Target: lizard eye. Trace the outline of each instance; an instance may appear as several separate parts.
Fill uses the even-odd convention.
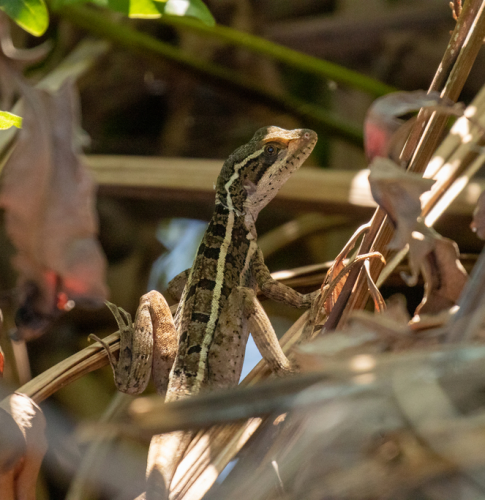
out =
[[[275,146],[270,144],[265,146],[264,151],[267,155],[271,156],[275,156],[278,152],[278,148]]]

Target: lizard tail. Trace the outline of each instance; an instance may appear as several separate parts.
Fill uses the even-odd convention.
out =
[[[146,476],[147,482],[146,500],[166,500],[174,498],[170,486],[176,470],[183,457],[189,445],[192,438],[192,433],[185,431],[177,431],[166,434],[154,435],[151,441],[149,450]]]

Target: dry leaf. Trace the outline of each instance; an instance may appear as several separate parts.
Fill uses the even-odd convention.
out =
[[[36,483],[42,460],[47,449],[47,441],[45,437],[46,422],[43,414],[39,407],[28,397],[22,394],[14,394],[4,400],[0,405],[0,488],[2,500],[35,500]]]
[[[396,226],[396,232],[388,247],[392,249],[402,249],[409,240],[416,225],[417,219],[421,213],[421,203],[419,197],[431,188],[435,181],[430,179],[424,179],[421,175],[405,171],[392,161],[385,158],[375,158],[370,167],[369,181],[373,198],[386,212]]]
[[[414,314],[436,314],[449,309],[455,305],[468,279],[468,274],[459,260],[460,255],[458,247],[454,241],[443,237],[433,229],[427,227],[422,221],[418,220],[409,240],[409,265],[412,275],[400,274],[409,287],[416,285],[420,271],[425,281],[423,300],[417,308]]]
[[[415,314],[436,314],[450,309],[455,305],[464,287],[468,280],[468,276],[459,259],[460,254],[457,244],[453,241],[443,237],[433,231],[433,248],[422,262],[421,267],[425,283],[425,291],[423,299],[421,303],[416,310]]]
[[[399,117],[413,111],[418,111],[420,108],[428,106],[435,106],[443,101],[438,92],[432,92],[429,94],[423,90],[417,90],[413,92],[396,92],[386,95],[375,100],[367,112],[364,125],[364,143],[366,155],[370,163],[376,156],[384,157],[388,157],[393,147],[393,142],[400,142],[401,137],[394,137],[398,130],[403,126],[404,122]],[[402,139],[406,139],[405,135]]]
[[[438,92],[427,93],[424,89],[411,92],[397,92],[386,95],[374,101],[367,113],[364,126],[364,142],[366,154],[370,163],[375,157],[398,157],[393,151],[400,151],[409,132],[410,127],[399,117],[424,107],[429,108],[450,110],[453,103],[447,99],[441,98]],[[412,125],[412,119],[408,122]]]
[[[4,167],[0,200],[0,204],[5,210],[6,229],[17,250],[13,264],[19,272],[19,284],[22,306],[18,311],[16,320],[19,328],[19,337],[26,339],[38,336],[61,311],[72,306],[71,300],[82,306],[100,306],[106,298],[105,272],[106,262],[95,236],[97,231],[97,220],[95,212],[95,186],[89,174],[76,153],[73,143],[74,128],[77,122],[77,103],[73,86],[68,82],[54,95],[20,83],[24,100],[23,127],[19,134],[16,146]]]

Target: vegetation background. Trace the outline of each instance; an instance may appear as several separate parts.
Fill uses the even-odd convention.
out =
[[[456,24],[446,0],[226,0],[149,2],[95,1],[95,5],[63,0],[49,2],[49,18],[46,24],[41,0],[27,0],[22,3],[36,7],[35,22],[20,17],[12,0],[0,2],[0,8],[19,21],[21,28],[12,23],[12,38],[16,47],[31,48],[48,39],[54,45],[46,57],[23,72],[33,84],[54,70],[77,46],[93,38],[105,42],[92,51],[92,64],[76,79],[81,99],[84,150],[96,179],[101,179],[97,203],[100,241],[109,263],[108,280],[111,301],[134,313],[139,297],[152,285],[163,289],[176,270],[189,267],[198,242],[212,211],[211,192],[182,189],[198,166],[188,160],[172,190],[160,184],[129,189],[126,182],[120,183],[114,170],[103,176],[103,165],[92,154],[131,157],[126,174],[137,184],[137,166],[143,167],[143,157],[223,160],[262,126],[275,125],[286,128],[312,127],[319,135],[319,143],[304,169],[328,169],[338,177],[328,177],[330,185],[307,186],[315,195],[333,189],[332,179],[349,179],[345,173],[368,167],[362,144],[364,115],[374,99],[394,90],[428,89]],[[268,249],[267,265],[273,272],[333,260],[357,226],[369,219],[374,208],[353,203],[345,196],[325,202],[324,193],[319,201],[297,200],[269,205],[260,216],[257,232]],[[38,499],[65,498],[86,446],[74,434],[78,423],[97,420],[107,407],[114,391],[111,370],[106,366],[59,391],[43,405],[48,421],[49,452],[40,477]],[[117,329],[108,309],[89,311],[76,308],[58,319],[41,338],[27,344],[31,372],[33,377],[89,344],[86,336],[93,332],[102,337]],[[102,482],[92,498],[132,498],[144,475],[144,447],[138,443],[123,441],[102,467],[100,476],[115,473],[120,483],[116,493]],[[15,288],[16,276],[9,261],[14,250],[0,227],[0,283],[5,295],[3,338],[0,342],[8,360],[15,351],[6,335],[14,326],[14,307],[7,293]],[[451,213],[440,220],[436,230],[456,241],[464,254],[479,254],[482,244],[469,229],[472,205],[465,211]],[[485,82],[485,55],[482,48],[459,98],[468,104]],[[265,303],[278,332],[282,333],[298,318],[298,313],[281,306]],[[382,290],[385,297],[399,291],[406,295],[411,312],[422,298],[422,286],[409,289],[397,278]],[[14,386],[26,375],[7,362],[5,380]]]

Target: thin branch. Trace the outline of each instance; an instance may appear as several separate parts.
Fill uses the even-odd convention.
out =
[[[221,25],[210,27],[192,18],[186,17],[163,16],[160,20],[161,22],[184,30],[193,32],[205,37],[215,38],[232,45],[245,48],[255,53],[267,56],[277,61],[282,62],[290,66],[336,82],[368,93],[377,98],[388,93],[396,91],[396,88],[369,77],[331,62],[320,59],[275,43],[258,36]]]
[[[171,45],[160,41],[150,36],[135,30],[126,25],[113,22],[97,10],[81,6],[70,6],[60,9],[59,14],[72,23],[88,31],[144,56],[157,59],[161,57],[168,60],[179,68],[204,79],[204,81],[216,85],[224,91],[232,91],[241,96],[290,114],[306,122],[308,126],[324,129],[330,134],[341,138],[362,148],[363,139],[361,127],[345,121],[336,114],[314,104],[309,103],[288,94],[276,94],[243,75],[221,66],[203,60]]]

